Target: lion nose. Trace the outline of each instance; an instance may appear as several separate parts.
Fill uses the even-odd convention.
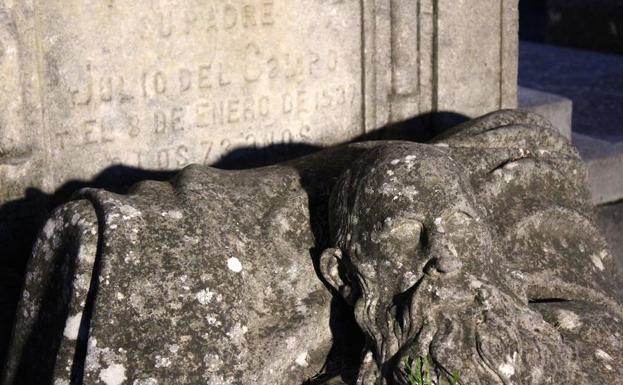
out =
[[[456,249],[452,243],[445,240],[442,240],[431,250],[432,262],[430,267],[434,268],[437,272],[445,274],[451,273],[461,269],[463,264]]]
[[[451,255],[447,255],[439,257],[435,260],[435,266],[436,270],[442,273],[450,273],[458,270],[462,267],[462,263],[458,257]]]

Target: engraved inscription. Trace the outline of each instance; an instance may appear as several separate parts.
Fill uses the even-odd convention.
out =
[[[156,38],[173,38],[184,35],[197,34],[206,36],[210,33],[221,31],[230,31],[234,30],[251,31],[258,28],[275,25],[274,1],[267,0],[256,2],[239,2],[235,4],[227,2],[216,2],[191,9],[176,7],[162,7],[141,18],[142,28],[141,37],[145,39]]]
[[[55,79],[49,74],[45,114],[64,117],[54,124],[50,137],[55,158],[69,157],[86,161],[74,170],[69,167],[70,176],[82,177],[86,166],[93,174],[110,165],[120,164],[149,169],[176,169],[193,162],[211,164],[230,151],[290,143],[333,143],[349,139],[361,132],[361,99],[360,4],[356,2],[303,0],[299,3],[280,0],[150,0],[143,4],[124,2],[89,3],[76,0],[52,0],[43,5],[51,16],[47,22],[60,21],[77,29],[70,32],[49,25],[48,30],[61,31],[51,39],[44,39],[43,57],[56,68]],[[60,182],[67,174],[56,173],[53,178]],[[90,12],[96,15],[91,22],[83,15]]]

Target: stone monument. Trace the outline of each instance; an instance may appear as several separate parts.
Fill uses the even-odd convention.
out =
[[[124,193],[136,180],[168,178],[164,170],[177,170],[191,163],[212,165],[225,159],[236,165],[243,156],[253,157],[266,148],[284,158],[320,147],[374,135],[377,129],[405,121],[408,133],[428,132],[436,124],[446,124],[446,114],[474,117],[500,108],[515,107],[516,92],[517,0],[360,0],[148,0],[144,1],[0,0],[0,308],[0,362],[2,357],[25,264],[38,231],[51,210],[83,186],[97,186]]]
[[[516,105],[516,0],[302,0],[152,0],[146,1],[0,1],[0,200],[4,201],[0,241],[17,242],[7,229],[14,213],[28,216],[11,199],[20,199],[27,188],[47,199],[76,181],[86,184],[109,167],[123,166],[146,172],[184,169],[168,182],[142,181],[124,194],[93,188],[82,189],[42,224],[26,274],[1,384],[122,384],[405,384],[413,361],[428,356],[438,385],[458,369],[463,384],[558,384],[613,383],[623,376],[623,294],[616,284],[622,278],[593,223],[585,185],[586,172],[576,152],[542,117],[506,109],[465,123],[426,142],[376,141],[344,145],[267,167],[234,171],[208,167],[225,156],[272,146],[302,144],[320,147],[369,137],[379,129],[398,124],[417,132],[443,122],[445,113],[470,117]]]
[[[406,384],[405,364],[421,356],[430,356],[436,383],[444,382],[455,369],[465,384],[614,384],[623,374],[623,294],[616,285],[622,279],[591,216],[585,169],[575,149],[538,115],[506,110],[468,122],[426,144],[400,141],[366,142],[328,149],[287,163],[252,170],[228,171],[197,165],[187,167],[169,182],[140,182],[127,196],[88,188],[57,210],[41,231],[28,272],[3,383],[120,384]]]

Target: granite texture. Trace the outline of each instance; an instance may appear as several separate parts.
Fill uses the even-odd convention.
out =
[[[621,276],[601,234],[592,220],[584,167],[576,150],[538,115],[504,110],[461,125],[428,144],[380,141],[339,147],[271,167],[230,172],[197,165],[188,167],[169,182],[141,182],[127,196],[88,188],[55,212],[40,233],[28,271],[3,384],[31,383],[138,384],[322,384],[405,384],[405,363],[429,354],[437,382],[459,369],[463,384],[558,384],[615,383],[623,374]]]

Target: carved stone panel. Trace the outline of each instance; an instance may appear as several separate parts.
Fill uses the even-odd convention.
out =
[[[143,169],[178,169],[191,163],[211,164],[232,151],[284,143],[335,144],[390,124],[430,112],[447,111],[473,116],[514,104],[515,86],[516,0],[463,2],[444,0],[399,1],[395,0],[235,0],[158,0],[138,1],[26,0],[0,2],[0,78],[4,79],[0,88],[0,177],[3,199],[20,196],[26,187],[37,187],[49,192],[71,179],[87,179],[116,163]]]

